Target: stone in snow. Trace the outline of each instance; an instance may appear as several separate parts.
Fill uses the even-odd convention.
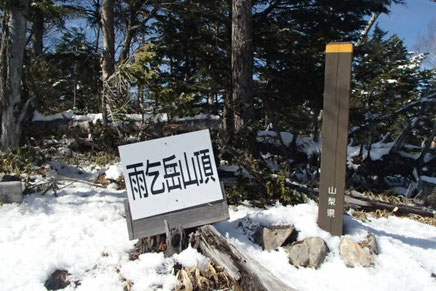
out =
[[[363,248],[368,248],[369,251],[371,255],[378,255],[379,251],[378,252],[378,247],[377,243],[376,238],[373,233],[368,233],[368,234],[365,240],[360,243],[360,244],[362,247]]]
[[[340,254],[343,260],[348,267],[353,267],[357,266],[368,267],[374,265],[374,261],[369,252],[364,249],[360,245],[349,238],[344,237],[341,241],[339,249],[340,250]]]
[[[56,271],[52,273],[48,279],[46,281],[44,285],[48,290],[56,290],[63,289],[70,285],[70,282],[68,278],[70,274],[65,270],[56,270]]]
[[[262,246],[266,250],[271,251],[269,250],[274,250],[288,242],[291,236],[294,231],[294,226],[274,226],[272,227],[259,227],[256,231],[253,238],[255,242]]]
[[[329,250],[324,240],[318,237],[312,237],[299,242],[297,242],[292,245],[283,247],[288,254],[289,262],[293,265],[299,267],[305,267],[318,268],[322,263],[325,259]]]
[[[23,200],[23,184],[20,180],[19,176],[4,175],[0,175],[0,203],[21,203]]]

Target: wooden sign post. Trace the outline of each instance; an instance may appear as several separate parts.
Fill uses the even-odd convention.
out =
[[[219,180],[209,133],[208,129],[200,131],[121,146],[119,148],[128,197],[125,201],[126,216],[128,228],[129,238],[134,239],[170,232],[173,228],[185,229],[229,219],[229,214],[223,188]]]
[[[323,229],[328,231],[333,235],[339,236],[343,234],[343,223],[344,199],[348,131],[349,115],[349,107],[351,71],[353,47],[352,43],[329,43],[326,48],[326,57],[322,133],[321,170],[319,200],[318,225]]]

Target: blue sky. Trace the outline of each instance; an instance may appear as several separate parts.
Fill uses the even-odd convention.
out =
[[[429,0],[407,0],[405,5],[392,5],[390,15],[383,14],[379,16],[378,21],[380,27],[384,30],[389,31],[390,35],[395,33],[401,38],[403,39],[407,47],[411,50],[416,42],[419,33],[426,34],[428,30],[428,24],[431,20],[436,21],[436,3]]]

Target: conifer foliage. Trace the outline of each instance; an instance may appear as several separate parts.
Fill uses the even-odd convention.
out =
[[[11,64],[7,62],[6,46],[13,43],[8,32],[10,9],[26,12],[23,20],[27,20],[22,33],[24,76],[23,82],[15,82],[16,92],[21,89],[19,107],[25,109],[26,100],[32,99],[33,108],[43,113],[70,110],[80,112],[143,113],[168,113],[170,118],[203,113],[214,113],[220,115],[227,130],[231,131],[236,121],[239,127],[262,128],[272,123],[275,130],[289,131],[301,135],[318,135],[323,92],[325,45],[332,41],[357,41],[370,16],[379,13],[389,13],[390,6],[402,4],[403,0],[346,1],[326,0],[240,0],[191,0],[149,1],[125,0],[120,1],[98,0],[65,1],[61,0],[35,0],[19,2],[2,0],[2,7],[2,66],[4,73]],[[419,107],[413,105],[414,113],[409,110],[396,111],[434,93],[434,71],[421,69],[422,55],[414,56],[408,53],[400,37],[393,36],[377,27],[371,36],[356,49],[353,73],[352,122],[352,136],[355,141],[372,142],[390,132],[395,138]],[[2,123],[22,124],[8,121],[8,100],[2,91]],[[22,121],[31,119],[31,110],[25,111]],[[19,141],[15,141],[5,147],[17,147]],[[8,134],[7,126],[2,129],[2,137]]]

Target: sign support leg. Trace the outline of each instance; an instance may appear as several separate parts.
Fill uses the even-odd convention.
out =
[[[164,220],[165,229],[166,233],[166,239],[167,249],[165,252],[165,257],[169,257],[176,253],[180,253],[183,249],[187,247],[185,230],[184,229],[180,223],[178,226],[170,228],[169,224],[167,220]]]

